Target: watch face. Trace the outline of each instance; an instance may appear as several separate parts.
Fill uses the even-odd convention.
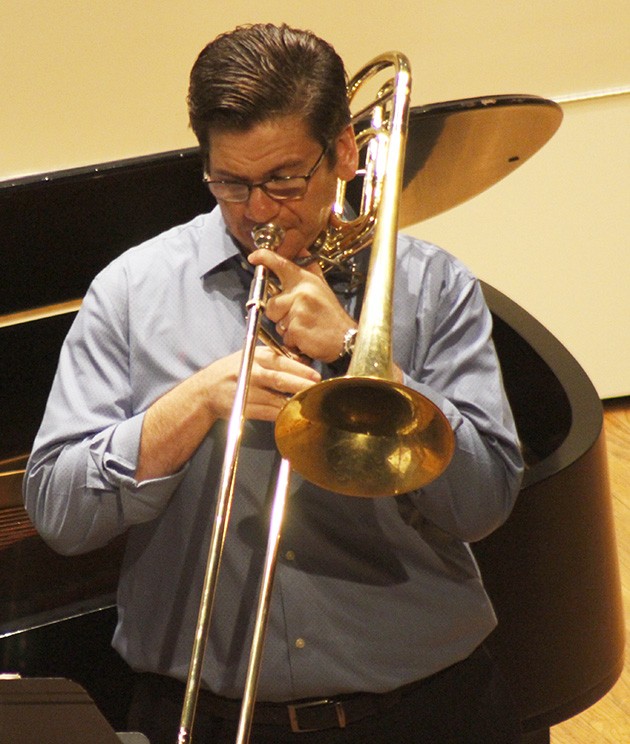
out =
[[[351,328],[344,334],[343,347],[345,355],[351,355],[354,349],[357,332],[357,328]]]

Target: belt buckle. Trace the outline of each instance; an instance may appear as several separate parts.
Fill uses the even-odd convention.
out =
[[[302,727],[299,721],[299,711],[303,709],[313,708],[323,706],[334,706],[335,713],[337,718],[337,724],[339,728],[345,728],[347,723],[345,711],[341,702],[328,699],[319,700],[287,705],[287,708],[290,721],[291,731],[295,733],[303,733],[321,730],[319,727],[312,728]]]

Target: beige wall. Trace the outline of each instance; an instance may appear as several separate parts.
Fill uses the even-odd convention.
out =
[[[194,144],[186,125],[185,96],[188,71],[199,49],[216,34],[239,23],[262,20],[283,21],[310,28],[331,41],[346,60],[350,72],[378,52],[398,48],[410,57],[414,72],[414,105],[500,93],[533,93],[556,99],[587,94],[587,102],[566,104],[564,124],[551,142],[513,175],[469,203],[413,228],[411,232],[435,240],[465,260],[478,274],[515,299],[552,330],[586,368],[602,397],[630,394],[630,301],[626,287],[630,281],[629,223],[630,95],[606,95],[630,90],[630,4],[625,0],[505,0],[460,0],[380,2],[314,2],[307,5],[263,0],[253,12],[251,1],[149,0],[3,0],[0,9],[2,86],[0,90],[0,179],[179,148]]]

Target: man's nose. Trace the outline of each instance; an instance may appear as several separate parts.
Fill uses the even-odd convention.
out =
[[[262,188],[257,186],[252,188],[247,204],[246,211],[247,217],[254,222],[262,223],[271,221],[278,213],[280,209],[280,204],[264,192]]]

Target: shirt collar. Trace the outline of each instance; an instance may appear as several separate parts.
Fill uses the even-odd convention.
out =
[[[206,217],[201,249],[199,253],[199,275],[202,277],[234,258],[244,259],[238,246],[228,231],[219,206],[216,206]]]

